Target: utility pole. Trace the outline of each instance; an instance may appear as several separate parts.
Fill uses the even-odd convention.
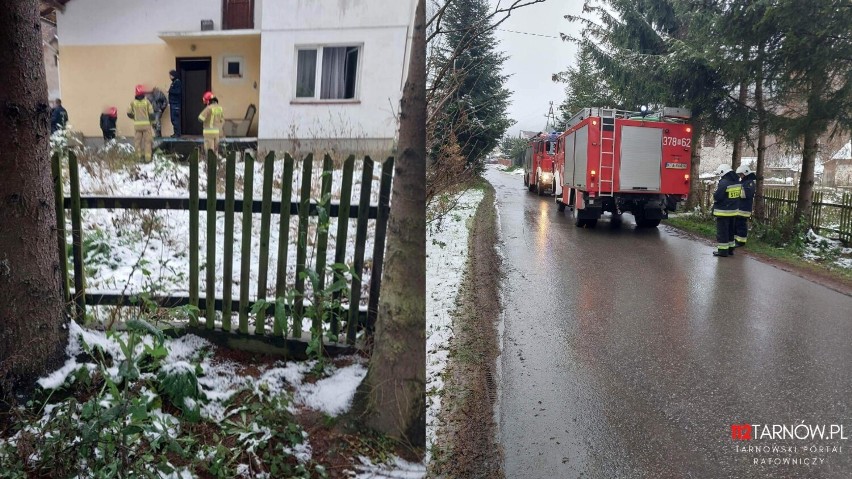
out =
[[[551,129],[551,125],[555,126],[555,117],[553,109],[553,101],[549,101],[549,111],[546,116],[547,120],[547,122],[545,128],[545,133],[549,133]]]

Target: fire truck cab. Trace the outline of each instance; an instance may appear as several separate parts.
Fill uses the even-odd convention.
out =
[[[555,191],[553,179],[554,179],[554,156],[556,144],[559,132],[548,133],[541,133],[530,139],[525,152],[524,165],[524,184],[530,191],[534,191],[539,195],[543,195],[548,191],[551,195]]]
[[[665,108],[657,112],[636,112],[599,108],[584,108],[568,121],[567,130],[557,138],[555,157],[555,193],[560,212],[567,206],[574,210],[575,222],[578,227],[594,227],[603,212],[610,212],[615,217],[626,211],[632,213],[638,227],[656,227],[669,211],[674,211],[678,203],[685,200],[689,192],[692,128],[687,122],[690,117],[689,110],[678,108]]]

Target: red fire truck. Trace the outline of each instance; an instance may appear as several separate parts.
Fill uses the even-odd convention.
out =
[[[556,195],[559,211],[564,211],[566,206],[573,208],[576,225],[580,227],[594,227],[604,211],[617,217],[624,211],[632,213],[638,227],[655,227],[688,195],[691,151],[692,129],[688,122],[690,111],[679,108],[663,108],[660,112],[648,113],[643,106],[642,113],[600,108],[585,108],[573,116],[567,123],[567,130],[558,137],[555,155],[556,160],[555,173]]]
[[[531,191],[535,191],[539,195],[543,195],[548,191],[552,194],[554,190],[554,154],[558,132],[551,133],[541,133],[530,139],[525,152],[524,167],[524,184]]]

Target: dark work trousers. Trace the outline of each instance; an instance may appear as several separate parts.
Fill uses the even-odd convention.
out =
[[[717,244],[718,251],[727,255],[728,252],[733,242],[734,230],[734,223],[735,217],[731,216],[716,216]]]
[[[743,246],[746,244],[748,235],[748,224],[749,218],[744,216],[737,216],[735,222],[735,239],[737,246]]]
[[[163,110],[155,110],[154,113],[154,124],[153,122],[154,136],[157,137],[162,137],[162,120]]]
[[[170,105],[169,107],[170,119],[173,125],[174,131],[175,136],[181,136],[181,111],[179,105]]]

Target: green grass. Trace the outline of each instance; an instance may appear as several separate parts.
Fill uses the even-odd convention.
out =
[[[812,262],[804,259],[794,246],[779,247],[762,240],[758,236],[750,234],[748,244],[744,249],[750,253],[777,261],[796,268],[830,277],[852,287],[852,270],[841,268],[828,264]],[[668,225],[697,235],[708,239],[715,240],[715,219],[711,217],[703,217],[692,215],[684,215],[663,220]]]

